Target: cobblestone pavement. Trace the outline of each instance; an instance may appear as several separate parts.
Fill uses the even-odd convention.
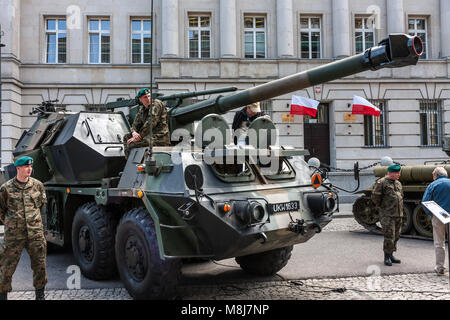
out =
[[[181,286],[178,291],[178,299],[187,300],[450,300],[450,292],[448,276],[439,276],[434,273],[425,273],[421,274],[412,274],[325,279],[315,279],[242,283],[232,283],[216,285]],[[46,300],[132,300],[125,288],[111,288],[109,289],[52,290],[46,292]],[[34,300],[34,291],[15,291],[8,294],[8,300]]]
[[[286,280],[263,282],[233,283],[180,286],[178,292],[178,298],[184,300],[317,300],[450,300],[450,290],[448,273],[443,276],[439,276],[434,273],[423,273],[379,276],[378,270],[373,270],[372,276],[362,277]],[[56,290],[47,290],[46,295],[46,300],[132,300],[131,296],[127,292],[125,288],[105,288],[103,289]],[[335,218],[329,225],[324,228],[323,232],[364,230],[353,219],[345,216]],[[15,291],[8,294],[8,299],[15,300],[31,300],[35,298],[34,291]]]

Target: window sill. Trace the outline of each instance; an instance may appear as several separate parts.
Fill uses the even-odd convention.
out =
[[[389,149],[393,147],[390,146],[362,146],[363,149]]]
[[[442,145],[430,145],[432,146],[424,145],[420,145],[419,148],[429,149],[432,148],[442,148]]]

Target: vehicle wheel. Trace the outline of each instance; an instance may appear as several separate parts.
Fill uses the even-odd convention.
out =
[[[72,243],[73,253],[83,275],[90,279],[97,280],[109,279],[116,274],[115,253],[114,249],[115,235],[114,224],[110,213],[106,211],[105,207],[98,205],[94,202],[84,204],[77,209],[72,226]]]
[[[402,225],[401,234],[409,234],[413,226],[412,217],[412,211],[410,206],[404,203],[403,206],[403,212]]]
[[[160,257],[157,237],[153,221],[145,207],[130,210],[121,219],[117,229],[115,250],[118,269],[121,279],[130,295],[136,299],[167,299],[173,297],[181,272],[181,259],[171,259],[167,258],[163,260]]]
[[[422,207],[419,203],[414,210],[413,215],[412,214],[413,219],[412,219],[414,227],[418,234],[425,237],[432,238],[433,234],[433,229],[431,219],[425,212]]]
[[[370,198],[366,196],[361,196],[363,197],[358,198],[353,205],[352,210],[355,220],[361,225],[368,230],[375,233],[381,233],[381,228],[379,225],[379,215],[375,205]]]
[[[268,251],[244,256],[236,257],[236,261],[240,266],[243,270],[249,273],[262,276],[267,276],[274,275],[284,267],[285,267],[291,257],[291,253],[293,249],[293,245],[285,247]]]

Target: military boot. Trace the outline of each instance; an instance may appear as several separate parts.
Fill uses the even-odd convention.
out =
[[[7,292],[1,292],[0,295],[0,300],[7,300]]]
[[[386,254],[385,252],[384,259],[384,264],[387,266],[392,266],[391,256],[390,254]]]
[[[401,260],[396,258],[391,254],[390,257],[390,259],[392,263],[396,263],[400,264],[401,262]]]
[[[35,300],[45,300],[45,288],[41,288],[43,289],[36,289],[35,292]]]

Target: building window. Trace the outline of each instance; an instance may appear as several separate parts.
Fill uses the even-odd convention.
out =
[[[47,19],[45,23],[46,27],[46,63],[66,63],[67,42],[66,27],[66,18],[62,19]]]
[[[110,19],[90,19],[88,27],[89,29],[89,63],[110,63]]]
[[[420,102],[420,123],[421,145],[424,146],[441,146],[442,118],[441,109],[441,105],[439,101],[435,100],[425,100]]]
[[[266,58],[266,36],[265,17],[260,17],[244,16],[244,36],[245,58]]]
[[[210,16],[189,15],[189,28],[188,32],[189,48],[189,58],[211,58],[211,20]]]
[[[380,109],[380,116],[372,116],[364,115],[364,134],[365,146],[370,147],[387,147],[386,130],[386,113],[385,102],[377,100],[370,100],[371,103],[376,106]]]
[[[408,31],[409,35],[416,35],[420,37],[423,43],[423,47],[424,49],[423,54],[418,58],[423,59],[427,59],[427,20],[424,18],[409,18],[408,21]]]
[[[131,28],[132,32],[131,37],[131,47],[132,63],[142,64],[143,63],[151,63],[151,40],[152,42],[151,33],[151,20],[145,19],[133,19],[131,22]]]
[[[318,17],[304,17],[300,17],[301,35],[301,58],[312,59],[317,58],[321,58],[321,19]]]
[[[356,54],[364,52],[368,48],[373,47],[375,42],[375,29],[374,20],[367,17],[355,17],[355,48]]]

